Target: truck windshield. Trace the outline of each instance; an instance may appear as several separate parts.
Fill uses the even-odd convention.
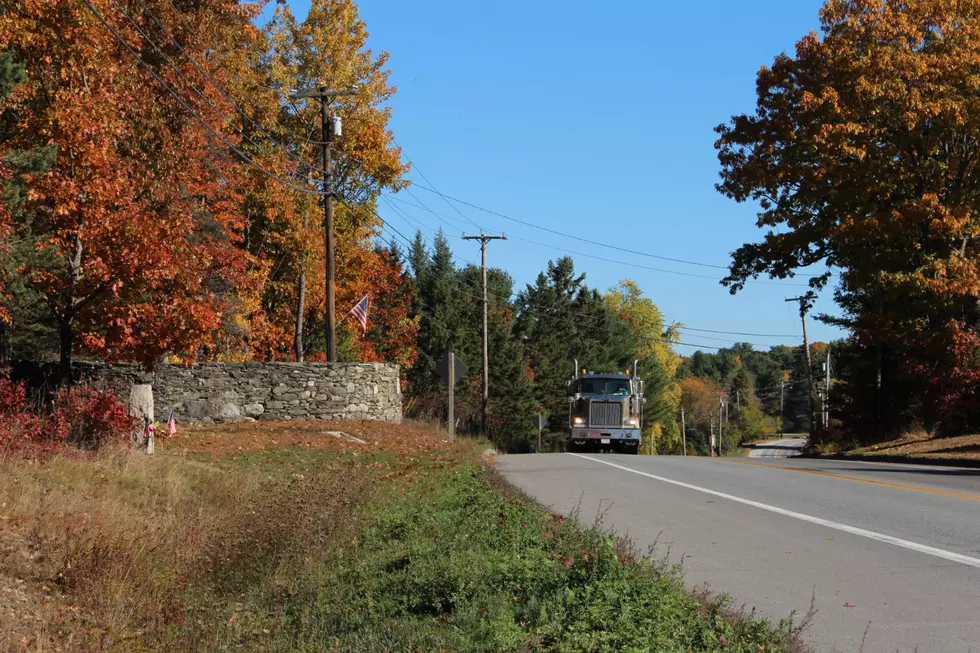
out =
[[[630,384],[629,380],[621,379],[581,379],[579,390],[580,394],[603,395],[621,395],[625,396],[630,394]]]

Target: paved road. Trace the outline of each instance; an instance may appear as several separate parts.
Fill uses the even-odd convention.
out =
[[[754,445],[749,453],[749,457],[756,458],[783,458],[799,456],[806,442],[805,438],[794,438],[788,439],[767,441]]]
[[[926,653],[980,652],[980,470],[813,460],[799,458],[723,459],[607,455],[545,454],[499,457],[497,465],[507,479],[549,508],[567,515],[576,509],[586,523],[602,512],[605,525],[632,537],[642,548],[655,543],[676,562],[682,561],[688,585],[709,584],[713,590],[729,592],[736,600],[774,619],[807,611],[813,598],[818,611],[813,625],[804,637],[817,651],[859,651],[867,653],[903,651]]]

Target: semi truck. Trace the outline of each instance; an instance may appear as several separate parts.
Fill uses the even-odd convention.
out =
[[[613,451],[622,453],[637,454],[640,448],[643,406],[645,402],[643,382],[638,376],[638,361],[634,362],[632,373],[600,373],[580,371],[576,359],[574,376],[568,383],[569,415],[568,419],[569,435],[567,443],[567,451]]]

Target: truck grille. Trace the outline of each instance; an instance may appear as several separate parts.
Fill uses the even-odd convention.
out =
[[[617,427],[622,427],[623,406],[621,402],[592,402],[590,408],[590,426],[597,427],[605,426],[610,427],[614,426]]]

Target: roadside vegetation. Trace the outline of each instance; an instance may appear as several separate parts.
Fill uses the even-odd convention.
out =
[[[480,459],[481,443],[466,442],[450,448],[433,431],[412,425],[319,424],[213,426],[161,442],[156,457],[118,450],[84,457],[56,456],[34,461],[9,455],[0,462],[4,482],[0,492],[0,650],[186,651],[190,650],[355,651],[623,651],[794,651],[794,636],[750,615],[732,615],[724,601],[693,597],[676,574],[636,555],[629,545],[597,528],[586,529],[537,507],[504,486]]]
[[[827,443],[817,448],[817,453],[828,454],[841,454],[851,458],[886,461],[896,460],[980,466],[980,435],[975,434],[947,437],[935,437],[920,427],[908,429],[895,439],[884,439],[873,444],[864,444],[856,440]]]

